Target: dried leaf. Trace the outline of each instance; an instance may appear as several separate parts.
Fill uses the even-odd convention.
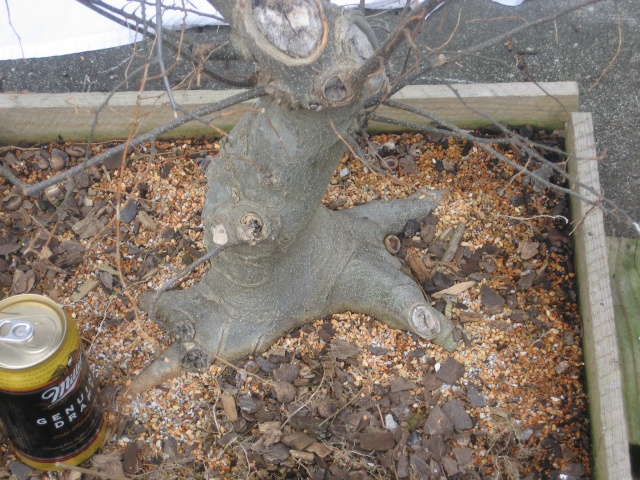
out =
[[[72,226],[72,230],[82,239],[91,238],[100,232],[104,227],[103,223],[100,221],[99,217],[104,211],[104,207],[91,213],[85,218],[79,221]]]
[[[459,315],[459,321],[462,323],[468,323],[481,321],[484,319],[484,315],[482,313],[468,312],[461,312]]]
[[[113,292],[113,277],[110,273],[103,271],[102,271],[98,273],[98,277],[100,282],[103,286],[106,292],[110,294]]]
[[[238,420],[237,407],[235,400],[233,396],[227,393],[223,393],[220,398],[221,400],[222,406],[228,421],[232,423]]]
[[[138,213],[138,218],[142,224],[143,225],[150,230],[154,231],[158,228],[157,227],[156,223],[146,211],[140,210]]]
[[[98,264],[98,269],[104,272],[106,272],[110,274],[115,277],[119,276],[117,269],[107,264],[101,263],[102,264]]]
[[[475,286],[476,282],[474,281],[464,281],[466,282],[461,282],[443,290],[438,291],[431,295],[432,297],[437,299],[441,298],[445,295],[457,295],[465,291],[474,286]]]
[[[481,302],[483,306],[488,308],[501,307],[505,304],[505,300],[486,284],[483,284],[480,289],[481,297]],[[492,314],[498,313],[497,311]]]
[[[521,242],[519,246],[518,250],[523,260],[527,260],[532,258],[537,255],[539,246],[539,242],[527,241]]]
[[[140,450],[136,441],[128,442],[124,450],[124,459],[123,463],[124,467],[124,471],[129,474],[135,474],[141,467],[141,463],[138,458],[138,454]]]
[[[431,276],[429,270],[422,259],[416,255],[407,255],[406,261],[410,268],[417,281],[421,284],[429,280]]]
[[[428,269],[430,269],[434,268],[438,266],[438,261],[437,257],[431,254],[427,253],[423,259],[423,262]]]
[[[21,294],[28,293],[32,289],[35,282],[35,274],[33,270],[29,270],[25,272],[16,268],[14,275],[11,290],[13,294]]]
[[[274,445],[280,441],[283,435],[283,431],[280,429],[281,425],[279,421],[266,421],[268,422],[260,423],[258,426],[259,431],[262,436],[259,440],[259,447],[268,447]]]
[[[418,172],[416,162],[413,157],[409,156],[405,156],[400,158],[399,165],[402,170],[403,174],[415,174]]]
[[[125,223],[131,223],[135,218],[138,214],[138,205],[136,201],[132,200],[128,200],[121,208],[120,213],[120,220]]]
[[[290,453],[291,457],[299,461],[307,462],[308,463],[313,462],[315,457],[313,453],[294,450],[290,450],[289,455]]]
[[[373,430],[362,434],[359,439],[360,447],[365,450],[387,451],[392,449],[395,445],[395,441],[392,432]]]
[[[316,454],[320,458],[324,458],[333,452],[330,448],[319,442],[314,442],[305,449],[307,451]]]

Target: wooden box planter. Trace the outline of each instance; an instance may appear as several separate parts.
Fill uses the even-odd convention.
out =
[[[595,476],[599,479],[631,480],[629,444],[640,444],[640,423],[638,410],[640,358],[638,343],[640,336],[639,312],[640,294],[638,242],[624,239],[605,239],[602,212],[579,200],[572,199],[573,218],[582,219],[574,235],[576,272],[578,279],[580,307],[584,331],[584,350],[591,414],[592,446]],[[591,113],[578,113],[578,85],[572,82],[537,83],[413,86],[404,89],[393,98],[429,111],[461,127],[470,129],[490,125],[495,121],[512,126],[525,125],[547,129],[567,129],[566,143],[570,173],[584,184],[599,192],[597,160]],[[92,136],[94,141],[124,139],[131,133],[141,134],[174,118],[164,92],[125,93],[111,95],[100,93],[44,94],[0,94],[0,144],[39,143],[54,141],[86,141],[99,109],[99,120]],[[188,110],[229,97],[238,91],[192,91],[176,92],[176,101]],[[253,108],[250,102],[243,106],[209,116],[217,129],[229,130],[244,110]],[[171,132],[170,137],[195,137],[214,134],[216,129],[197,122],[190,122]],[[427,123],[427,119],[403,112],[382,107],[377,113],[416,123]],[[392,131],[388,125],[373,124],[372,130]],[[575,191],[586,197],[594,196],[578,187]],[[626,420],[623,398],[628,406]],[[131,121],[138,118],[133,130]]]

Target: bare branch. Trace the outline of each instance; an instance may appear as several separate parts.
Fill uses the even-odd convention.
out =
[[[443,5],[448,0],[427,0],[408,15],[396,28],[386,40],[361,67],[352,74],[352,84],[364,83],[365,79],[379,71],[381,68],[391,56],[402,42],[406,41],[407,37],[407,32],[410,32],[423,22],[426,15]]]
[[[621,51],[623,41],[623,37],[620,12],[618,10],[617,15],[618,37],[618,44],[617,49],[613,57],[596,81],[590,86],[590,89],[593,89],[599,85],[599,84],[616,61]]]
[[[138,33],[143,33],[151,39],[155,39],[159,29],[156,23],[129,13],[108,4],[100,0],[75,0],[83,5],[93,10],[103,16]],[[179,54],[198,65],[199,61],[188,49],[182,46],[177,35],[172,32],[164,30],[164,44],[177,54]],[[249,88],[255,86],[255,81],[251,78],[244,82],[227,78],[216,73],[208,69],[202,68],[203,72],[214,80],[227,85],[240,88]],[[238,57],[234,56],[229,56],[229,49],[221,49],[217,52],[222,55],[221,59],[234,59]],[[148,26],[152,28],[153,32],[149,31]]]
[[[537,152],[530,147],[527,143],[522,141],[521,137],[511,130],[497,121],[489,115],[475,108],[464,100],[457,90],[453,85],[447,84],[447,86],[465,106],[467,108],[478,115],[488,120],[504,134],[516,141],[521,148],[533,158],[547,164],[555,171],[569,180],[570,176],[566,172],[553,163],[548,161]],[[545,91],[545,93],[555,100],[565,111],[568,115],[568,113],[560,101]],[[544,91],[544,88],[536,82],[534,82],[540,89]],[[556,150],[556,152],[564,156],[567,153]],[[545,145],[537,145],[541,147],[547,148]]]
[[[163,81],[167,95],[174,113],[174,118],[178,118],[177,110],[178,108],[175,101],[164,63],[162,44],[163,46],[162,35],[163,30],[162,25],[162,0],[156,0],[155,4],[156,10],[156,23],[158,27],[156,31],[157,41],[157,57],[160,68]]]
[[[188,8],[184,6],[180,6],[166,5],[162,5],[164,10],[177,10],[186,13],[190,13],[195,14],[199,16],[213,19],[220,22],[225,22],[224,18],[218,15],[207,13],[200,11]],[[142,1],[139,3],[148,5],[155,6],[155,3],[148,1]]]
[[[12,22],[10,12],[10,8],[8,2],[8,0],[5,0],[5,4],[7,12],[7,16],[8,22],[13,32],[17,38],[20,46],[21,52],[23,57],[25,56],[21,38],[17,31],[16,30]]]
[[[603,2],[605,0],[587,0],[578,4],[567,7],[557,11],[552,15],[540,18],[534,21],[523,24],[485,41],[468,48],[455,52],[451,52],[446,59],[449,63],[498,44],[510,37],[534,27],[551,22],[567,14],[590,5]],[[438,55],[444,52],[435,50],[423,58],[422,65],[392,81],[392,87],[389,93],[379,93],[368,98],[365,103],[365,107],[369,108],[377,105],[404,87],[414,82],[430,70],[437,67],[439,64],[436,60]]]

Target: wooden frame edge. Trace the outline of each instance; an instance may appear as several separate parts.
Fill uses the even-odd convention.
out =
[[[575,234],[576,268],[579,278],[580,305],[584,328],[585,362],[590,389],[600,394],[594,398],[590,397],[594,470],[597,480],[631,480],[628,436],[623,407],[620,372],[602,213],[584,202],[572,199],[573,217],[582,220]],[[567,127],[566,142],[570,173],[582,182],[598,191],[599,181],[591,115],[587,113],[574,113],[578,108],[578,85],[574,82],[482,84],[464,85],[420,85],[405,88],[394,98],[426,109],[464,128],[476,128],[497,121],[511,126],[525,124],[547,129]],[[96,93],[51,95],[45,94],[0,94],[0,144],[41,143],[60,140],[85,141],[96,110],[104,101],[107,94]],[[115,94],[108,107],[101,112],[101,118],[109,127],[97,132],[94,141],[126,138],[130,130],[133,109],[138,101],[137,92],[124,92]],[[138,134],[165,122],[173,116],[164,92],[145,92],[139,101],[144,110]],[[238,91],[179,91],[178,102],[188,109],[228,97]],[[191,121],[177,136],[192,136],[213,135],[213,130]],[[217,127],[228,130],[240,118],[227,111],[218,115]],[[587,197],[594,196],[576,186],[577,192]],[[234,109],[251,108],[252,102]]]
[[[580,311],[583,325],[583,348],[588,390],[599,394],[589,396],[591,425],[591,436],[595,478],[599,480],[632,480],[628,435],[624,409],[617,337],[611,287],[609,281],[609,268],[602,210],[572,196],[571,200],[573,217],[577,226],[574,236],[575,251],[574,260],[578,282]],[[596,152],[591,113],[572,113],[568,124],[566,143],[569,172],[576,180],[599,192],[598,160]],[[571,185],[575,192],[587,198],[598,200],[595,196],[579,185]]]
[[[119,92],[111,95],[99,92],[59,94],[24,94],[10,93],[0,94],[0,144],[29,144],[60,141],[58,140],[85,142],[97,112],[100,118],[93,133],[93,141],[121,140],[127,137],[136,118],[136,134],[144,133],[175,118],[165,92],[159,91],[141,92]],[[494,121],[511,126],[525,125],[552,130],[564,128],[570,112],[578,109],[578,85],[574,82],[549,82],[544,83],[469,84],[449,85],[418,85],[405,87],[392,98],[424,109],[463,128],[470,129],[492,125]],[[214,128],[192,120],[164,137],[171,138],[219,136],[219,129],[228,131],[235,125],[242,113],[254,105],[251,101],[206,117]],[[239,92],[235,90],[210,91],[197,90],[173,92],[177,103],[189,110],[224,99]],[[377,111],[382,115],[425,125],[432,124],[428,119],[399,110],[382,107]],[[406,128],[372,122],[371,131],[406,131]]]
[[[606,236],[610,274],[610,284],[615,315],[620,361],[620,369],[623,380],[623,395],[629,440],[630,446],[640,447],[640,324],[638,320],[640,316],[640,239]],[[630,456],[634,459],[634,454],[630,452]]]

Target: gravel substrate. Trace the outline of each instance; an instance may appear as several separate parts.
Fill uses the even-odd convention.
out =
[[[126,393],[134,377],[171,342],[162,329],[149,321],[137,303],[143,291],[159,287],[203,254],[201,209],[206,183],[202,168],[215,157],[218,145],[207,141],[162,141],[130,152],[123,168],[119,157],[103,167],[89,169],[77,182],[64,209],[58,209],[65,189],[47,191],[38,200],[19,197],[2,177],[0,191],[4,200],[0,226],[0,284],[3,296],[19,293],[41,293],[55,299],[78,323],[112,428],[106,444],[85,468],[117,477],[145,473],[147,478],[403,478],[486,479],[588,478],[590,471],[587,402],[584,386],[580,320],[577,311],[567,201],[559,192],[543,188],[466,142],[408,134],[372,137],[361,145],[368,154],[366,164],[345,154],[323,199],[326,206],[335,209],[445,189],[449,192],[431,216],[411,222],[397,235],[405,271],[419,281],[434,305],[453,320],[458,349],[452,354],[407,332],[394,330],[364,315],[347,312],[320,319],[285,336],[267,352],[234,365],[218,362],[205,372],[188,372],[134,398]],[[21,178],[32,183],[75,161],[79,145],[62,144],[33,149],[1,148],[0,159]],[[33,474],[19,465],[5,440],[0,449],[3,471],[25,479]],[[201,279],[206,263],[181,279],[178,288],[185,288]],[[561,137],[539,132],[533,140],[561,147]],[[508,157],[524,165],[527,159],[507,151]],[[109,147],[94,144],[94,152]]]

